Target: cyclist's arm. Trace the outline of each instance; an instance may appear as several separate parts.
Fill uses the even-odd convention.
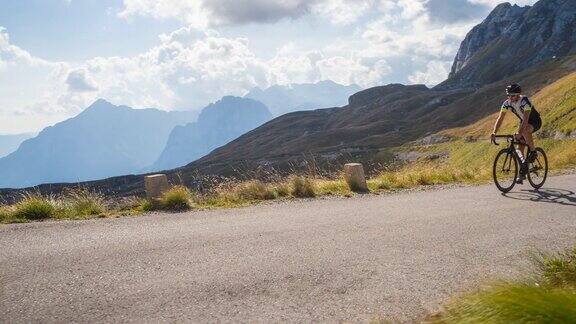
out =
[[[523,106],[524,110],[524,117],[520,126],[519,131],[520,132],[525,129],[528,125],[529,118],[533,107],[531,102],[526,98],[524,98],[523,101],[525,100],[525,102]]]
[[[493,130],[493,134],[496,134],[501,126],[502,123],[505,115],[506,111],[505,109],[501,109],[498,117],[494,126]]]

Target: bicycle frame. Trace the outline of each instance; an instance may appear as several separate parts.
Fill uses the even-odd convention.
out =
[[[501,145],[496,142],[496,138],[506,138],[508,143],[510,144],[508,149],[510,153],[515,155],[516,159],[517,157],[519,161],[521,161],[520,157],[517,152],[516,150],[516,146],[519,145],[528,145],[523,141],[518,141],[514,135],[496,135],[494,139],[493,138],[492,143],[498,146]]]

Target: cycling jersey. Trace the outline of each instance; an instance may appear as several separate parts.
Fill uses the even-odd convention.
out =
[[[524,118],[524,113],[529,111],[531,112],[529,118],[528,123],[534,126],[535,130],[540,128],[541,124],[541,120],[540,115],[536,109],[530,101],[527,96],[521,96],[516,102],[512,102],[509,98],[504,102],[501,109],[504,112],[509,110],[513,112],[520,120],[522,122]]]

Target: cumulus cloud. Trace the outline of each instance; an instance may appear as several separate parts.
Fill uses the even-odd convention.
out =
[[[250,23],[273,23],[283,19],[296,19],[309,14],[315,14],[337,24],[350,24],[367,13],[370,9],[374,9],[382,0],[123,0],[124,7],[118,16],[129,19],[134,16],[145,16],[160,19],[176,19],[199,28],[211,28],[224,25],[238,25]]]
[[[377,1],[373,0],[357,0],[353,1],[347,0],[332,0],[328,1],[318,1],[312,8],[313,13],[317,14],[318,16],[326,18],[335,25],[347,25],[356,22],[361,17],[365,15],[375,8]]]
[[[203,2],[203,6],[210,14],[213,19],[212,24],[219,25],[235,25],[255,22],[259,23],[274,22],[284,18],[297,18],[310,12],[311,6],[316,2],[312,0],[283,0],[279,1],[263,0],[210,0]]]
[[[88,92],[97,91],[98,89],[97,85],[95,85],[94,81],[88,76],[85,69],[78,69],[70,72],[66,78],[66,82],[70,90],[74,92]]]
[[[259,23],[274,22],[284,18],[297,18],[308,13],[317,0],[124,0],[124,8],[119,15],[126,18],[138,15],[163,19],[174,18],[199,28],[203,28],[225,25],[234,25],[255,22]]]
[[[13,112],[23,115],[34,113],[49,116],[70,116],[80,111],[97,98],[103,98],[137,108],[154,107],[164,109],[187,108],[197,109],[226,95],[242,95],[256,86],[263,88],[276,84],[304,83],[331,80],[344,84],[357,84],[365,88],[389,82],[406,82],[433,85],[445,80],[460,42],[468,31],[483,15],[478,13],[492,5],[493,0],[139,0],[125,0],[120,16],[129,19],[135,16],[147,16],[159,19],[175,19],[185,22],[185,26],[160,36],[157,45],[137,55],[126,57],[96,57],[79,63],[62,63],[43,60],[12,44],[6,31],[0,26],[0,71],[11,71],[12,75],[26,75],[26,93],[16,101],[10,87],[14,80],[6,81],[0,76],[0,95],[2,107],[14,107]],[[217,32],[219,26],[240,25],[250,23],[271,23],[284,19],[297,19],[308,15],[314,15],[320,19],[313,22],[349,26],[354,32],[334,39],[325,47],[303,46],[298,39],[293,39],[266,59],[258,56],[247,38],[231,36],[229,27],[225,37]]]
[[[33,57],[30,53],[10,43],[10,39],[8,33],[4,27],[0,26],[0,67],[5,66],[9,64],[16,64],[39,65],[43,65],[50,64],[46,61],[38,58]]]
[[[484,3],[473,3],[468,1],[458,0],[430,0],[425,4],[432,21],[440,23],[453,23],[463,21],[469,21],[473,19],[477,19],[486,15],[490,11],[490,6]]]
[[[450,62],[440,61],[429,61],[424,70],[416,72],[408,77],[409,81],[414,84],[424,84],[429,86],[433,86],[445,80],[449,73],[451,65]]]

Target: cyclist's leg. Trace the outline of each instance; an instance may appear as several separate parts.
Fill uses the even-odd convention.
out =
[[[519,156],[522,162],[523,161],[524,161],[526,156],[525,151],[526,145],[524,144],[518,144],[518,149],[520,152]]]
[[[534,128],[533,125],[529,124],[528,124],[525,130],[521,133],[529,147],[530,151],[533,151],[535,149],[534,142],[532,134],[534,132]]]

